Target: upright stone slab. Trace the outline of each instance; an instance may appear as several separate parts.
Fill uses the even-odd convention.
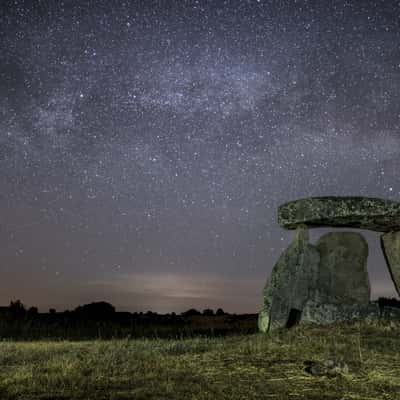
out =
[[[381,236],[381,245],[386,261],[392,280],[395,286],[397,292],[400,297],[400,231],[386,233]]]
[[[370,299],[370,285],[367,268],[368,246],[367,242],[361,234],[354,232],[333,232],[324,235],[319,239],[315,245],[319,252],[320,258],[316,298],[314,299],[318,303],[343,305],[367,305]]]
[[[299,228],[292,243],[289,246],[281,255],[274,267],[268,279],[263,292],[264,298],[263,308],[259,315],[258,325],[260,330],[264,332],[287,326],[289,318],[297,320],[307,300],[313,296],[317,279],[318,264],[320,258],[317,249],[309,243],[309,238],[308,231],[302,228]]]

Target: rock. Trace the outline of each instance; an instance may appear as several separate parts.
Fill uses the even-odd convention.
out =
[[[258,316],[258,327],[261,332],[267,332],[269,327],[269,315],[267,311],[263,310],[261,310]]]
[[[370,303],[363,305],[358,304],[348,305],[321,303],[314,300],[308,300],[303,309],[301,323],[314,323],[320,325],[325,325],[337,322],[360,320],[371,322],[371,321],[378,320],[380,316],[380,312],[378,304],[370,302]]]
[[[400,321],[400,308],[385,306],[387,307],[384,307],[381,314],[381,318],[384,319],[394,321]]]
[[[313,375],[318,376],[328,376],[332,377],[341,374],[345,374],[349,373],[349,369],[348,365],[344,362],[336,361],[329,359],[325,360],[319,361],[311,361],[304,363],[309,366],[307,366],[306,371]]]
[[[259,328],[263,333],[277,328],[286,327],[290,316],[289,324],[299,319],[300,314],[306,302],[315,291],[319,259],[320,259],[318,251],[315,247],[308,243],[309,240],[308,231],[301,228],[299,228],[293,241],[286,250],[282,253],[274,267],[268,279],[263,292],[264,300],[263,308],[260,313],[258,322]]]
[[[321,303],[346,305],[344,304],[367,304],[370,300],[370,285],[367,268],[368,246],[367,242],[361,234],[354,232],[334,232],[323,235],[317,242],[315,246],[319,252],[320,256],[316,296],[315,300]]]
[[[381,236],[381,245],[392,280],[399,296],[400,296],[400,231],[386,233]]]
[[[381,232],[400,231],[400,203],[388,200],[374,198],[358,197],[312,197],[298,200],[286,203],[280,206],[278,212],[278,222],[281,227],[288,229],[295,229],[300,225],[304,225],[310,228],[329,226],[332,227],[345,227],[366,229]]]

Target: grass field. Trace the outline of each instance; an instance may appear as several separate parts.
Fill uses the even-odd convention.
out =
[[[46,341],[26,342],[0,341],[0,400],[23,399],[77,399],[130,399],[134,400],[157,399],[305,399],[309,400],[358,399],[400,400],[400,323],[383,322],[372,324],[339,324],[329,327],[297,326],[288,331],[281,331],[270,335],[256,334],[214,338],[200,337],[180,340],[146,339],[99,341]],[[332,377],[314,376],[305,371],[305,362],[322,360],[328,358],[344,361],[349,365],[349,372]]]

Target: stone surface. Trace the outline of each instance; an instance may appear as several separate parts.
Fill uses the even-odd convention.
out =
[[[397,292],[400,297],[400,231],[396,232],[390,232],[385,234],[381,236],[381,245],[391,277],[394,284]]]
[[[367,304],[370,300],[370,285],[367,268],[368,244],[361,234],[354,232],[335,232],[328,233],[320,237],[315,246],[319,252],[320,256],[317,284],[317,288],[314,300],[320,303],[337,304],[343,305],[348,304]]]
[[[344,362],[335,360],[327,359],[328,360],[316,361],[311,361],[305,371],[317,376],[328,376],[333,377],[341,374],[345,374],[349,373],[349,369],[348,365]]]
[[[261,332],[267,332],[269,327],[269,315],[267,311],[263,310],[261,310],[258,315],[258,327]]]
[[[304,307],[302,314],[301,323],[311,322],[320,325],[324,325],[336,322],[348,321],[361,319],[367,321],[377,320],[380,316],[380,312],[378,304],[370,302],[370,303],[363,305],[358,304],[346,305],[323,303],[319,303],[314,300],[308,300]]]
[[[334,227],[348,227],[365,229],[382,232],[396,231],[400,229],[400,203],[388,200],[374,198],[356,197],[312,197],[298,200],[286,203],[280,206],[278,212],[278,222],[281,227],[288,229],[295,229],[300,225],[304,225],[310,228],[327,226]]]
[[[316,283],[319,259],[319,254],[316,248],[309,243],[308,231],[304,229],[300,228],[296,233],[294,240],[289,246],[281,255],[274,267],[268,279],[263,292],[264,301],[263,308],[260,313],[258,322],[259,328],[263,333],[277,328],[281,328],[286,326],[290,312],[294,309],[301,311],[307,301],[314,292]]]
[[[388,320],[395,321],[400,321],[400,308],[394,307],[384,307],[381,314],[381,318]]]

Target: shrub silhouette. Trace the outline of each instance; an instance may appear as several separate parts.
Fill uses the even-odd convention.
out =
[[[193,309],[190,309],[186,311],[181,313],[181,316],[185,317],[201,315],[201,314],[198,310],[191,308]]]
[[[78,317],[85,319],[94,320],[111,320],[115,313],[115,307],[110,304],[106,302],[100,301],[102,302],[94,302],[77,307],[74,311]]]

